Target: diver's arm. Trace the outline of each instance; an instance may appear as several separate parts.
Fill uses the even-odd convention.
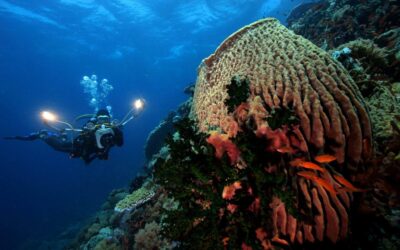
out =
[[[123,134],[122,130],[119,126],[114,128],[113,127],[114,135],[114,141],[115,145],[116,145],[120,147],[122,146],[124,142],[123,139]]]

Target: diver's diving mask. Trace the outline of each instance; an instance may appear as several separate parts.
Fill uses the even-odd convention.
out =
[[[101,116],[97,116],[97,124],[111,123],[110,122],[110,117],[106,115],[99,115]]]

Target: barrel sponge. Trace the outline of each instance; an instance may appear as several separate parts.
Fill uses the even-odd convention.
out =
[[[269,18],[260,20],[242,28],[227,38],[212,55],[204,59],[199,67],[195,90],[191,115],[197,120],[199,128],[202,132],[207,132],[218,128],[228,134],[236,134],[226,130],[235,126],[224,126],[227,120],[232,120],[233,113],[229,112],[225,102],[229,97],[227,87],[235,76],[246,76],[250,83],[249,87],[250,93],[247,102],[251,111],[253,105],[260,105],[260,97],[265,108],[256,110],[264,110],[264,117],[268,117],[268,110],[279,108],[287,108],[293,110],[298,118],[300,123],[301,132],[307,143],[315,148],[329,151],[337,157],[339,163],[348,162],[353,166],[357,166],[361,159],[367,158],[372,154],[371,145],[371,127],[366,107],[359,90],[346,70],[327,53],[301,36],[295,34],[279,23],[276,19]],[[257,127],[268,126],[266,119],[256,119],[250,111],[246,118],[255,120]]]

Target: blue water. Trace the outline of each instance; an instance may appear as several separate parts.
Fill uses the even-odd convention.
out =
[[[112,189],[126,187],[145,162],[143,148],[147,135],[169,111],[174,109],[188,97],[183,94],[184,87],[195,81],[197,66],[230,34],[239,28],[264,16],[274,16],[283,21],[291,8],[303,1],[297,0],[237,0],[233,1],[211,0],[146,0],[116,0],[98,1],[86,0],[10,1],[0,0],[0,108],[1,112],[0,136],[23,135],[44,128],[38,113],[44,109],[54,110],[64,120],[70,121],[79,114],[94,112],[88,104],[88,97],[83,91],[80,81],[84,75],[97,74],[100,79],[107,78],[114,88],[108,99],[113,108],[114,116],[121,118],[130,108],[132,100],[137,97],[146,98],[147,106],[143,114],[124,129],[125,143],[122,148],[113,148],[108,161],[96,161],[87,167],[78,159],[70,160],[66,154],[54,151],[41,141],[25,142],[0,140],[0,249],[23,249],[43,240],[50,240],[70,226],[77,226],[96,212]]]

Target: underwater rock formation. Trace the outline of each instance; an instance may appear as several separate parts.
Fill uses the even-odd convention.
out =
[[[154,154],[158,153],[163,146],[164,145],[164,141],[167,135],[173,133],[174,131],[173,120],[176,115],[176,113],[175,112],[171,112],[164,120],[160,122],[160,124],[151,131],[147,138],[144,149],[147,162],[151,159]]]
[[[299,34],[310,40],[319,46],[325,49],[332,49],[344,43],[358,38],[371,39],[378,35],[400,26],[400,5],[398,1],[390,0],[324,0],[312,6],[301,15],[292,16],[288,18],[288,26],[297,34]]]
[[[397,118],[400,112],[399,92],[396,87],[400,81],[400,58],[397,59],[395,55],[400,49],[390,49],[386,47],[380,47],[372,40],[358,39],[339,46],[336,51],[346,48],[350,51],[347,55],[338,57],[337,60],[343,64],[353,78],[360,89],[363,95],[367,105],[371,112],[370,113],[375,141],[381,141],[393,137],[394,130],[397,128],[392,125],[398,123]],[[400,35],[397,40],[400,41]]]
[[[147,138],[146,143],[144,148],[145,154],[147,161],[151,160],[152,156],[160,151],[164,144],[165,139],[168,134],[172,134],[175,130],[174,129],[173,122],[183,117],[187,116],[190,110],[191,104],[191,97],[188,100],[180,105],[175,113],[175,111],[169,113],[167,117],[162,121],[161,121],[159,125],[151,131]],[[187,88],[192,88],[191,86]]]
[[[360,197],[361,202],[356,210],[358,214],[357,219],[352,221],[355,226],[363,229],[364,234],[357,235],[361,238],[367,238],[369,242],[362,245],[377,249],[395,249],[400,247],[400,239],[395,236],[400,227],[400,221],[398,216],[400,209],[400,188],[398,184],[400,180],[400,173],[399,169],[400,157],[400,103],[398,86],[400,81],[399,73],[400,59],[396,55],[400,50],[400,37],[394,29],[372,40],[358,39],[339,46],[336,50],[347,48],[352,51],[345,57],[337,58],[349,71],[362,93],[369,109],[374,137],[376,155],[367,172],[358,175],[354,178],[364,185],[369,186],[371,191],[364,194]]]
[[[90,219],[86,226],[82,228],[78,235],[76,237],[65,249],[69,249],[73,250],[78,249],[99,249],[97,250],[106,249],[121,249],[121,243],[126,236],[126,231],[114,226],[118,224],[119,219],[117,215],[114,211],[114,208],[117,202],[128,194],[123,190],[119,189],[111,192],[107,200],[103,205],[101,209],[94,217]]]

